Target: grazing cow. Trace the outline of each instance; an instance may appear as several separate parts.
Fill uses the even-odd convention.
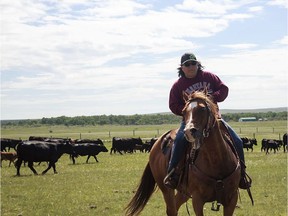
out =
[[[55,175],[57,173],[55,164],[58,160],[64,153],[71,154],[73,153],[73,146],[69,143],[64,143],[58,144],[40,141],[27,141],[20,143],[17,148],[17,151],[18,159],[15,164],[17,171],[16,175],[20,177],[20,168],[23,161],[27,161],[28,162],[28,166],[33,172],[33,173],[37,175],[36,171],[33,167],[33,162],[40,162],[45,161],[49,162],[48,167],[47,169],[42,172],[42,174],[44,174],[52,167],[54,171]]]
[[[250,139],[246,137],[242,138],[241,139],[243,143],[243,148],[246,148],[247,152],[250,148],[253,153],[253,145],[257,145],[257,140],[255,138],[251,139]]]
[[[13,152],[1,152],[1,168],[2,166],[2,161],[4,160],[8,160],[9,162],[9,166],[10,168],[11,162],[14,164],[15,164],[14,162],[17,158],[17,153]]]
[[[97,163],[98,161],[96,155],[97,155],[101,152],[108,152],[108,150],[104,145],[100,145],[92,143],[82,143],[80,144],[75,144],[73,147],[73,149],[74,153],[70,155],[71,158],[73,162],[74,165],[75,163],[75,157],[82,156],[88,156],[86,162],[87,164],[90,157],[91,156],[93,156],[95,159]]]
[[[7,148],[6,150],[7,147],[9,152],[12,147],[16,152],[16,147],[22,140],[11,139],[5,138],[1,138],[1,151],[3,151],[7,152]]]
[[[110,153],[111,155],[113,150],[115,154],[117,152],[119,152],[122,156],[122,151],[126,153],[133,153],[133,152],[135,148],[136,144],[141,145],[143,145],[141,138],[123,138],[113,137],[112,142],[112,147],[110,151]]]

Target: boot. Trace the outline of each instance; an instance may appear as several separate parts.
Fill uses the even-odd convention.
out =
[[[166,176],[163,181],[163,182],[165,186],[172,189],[176,189],[177,188],[180,176],[181,175],[177,174],[175,170],[177,169],[173,168],[171,170]]]
[[[245,170],[246,167],[243,161],[240,161],[241,171],[241,178],[239,183],[239,187],[240,189],[244,189],[246,190],[250,188],[252,183],[252,180],[248,175]]]

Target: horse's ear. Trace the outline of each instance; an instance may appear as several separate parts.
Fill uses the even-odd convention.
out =
[[[187,102],[189,99],[189,94],[184,91],[182,93],[184,101]]]

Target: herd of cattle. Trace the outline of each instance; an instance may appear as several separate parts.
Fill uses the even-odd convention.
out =
[[[263,138],[261,142],[261,153],[263,150],[267,154],[273,150],[274,152],[275,153],[283,148],[283,152],[287,152],[287,134],[286,132],[283,136],[282,140],[273,139],[269,139]],[[243,147],[245,150],[246,148],[248,152],[250,148],[252,152],[253,150],[253,145],[257,145],[257,140],[254,138],[250,139],[252,138],[243,137],[245,138],[241,138],[243,143]]]
[[[103,141],[99,139],[93,140],[92,139],[76,140],[59,138],[37,137],[31,135],[27,141],[12,139],[1,138],[1,166],[3,160],[9,160],[9,166],[13,163],[17,170],[16,175],[20,176],[20,169],[23,162],[24,162],[24,167],[27,162],[28,166],[35,175],[37,172],[33,166],[33,162],[41,162],[45,161],[48,162],[48,167],[41,173],[44,174],[53,167],[54,173],[57,173],[55,164],[64,153],[69,154],[74,165],[75,163],[75,159],[79,156],[87,156],[86,164],[91,156],[98,162],[97,155],[101,152],[108,152],[108,149],[104,145]],[[141,138],[126,138],[112,137],[112,146],[109,154],[116,153],[122,154],[125,153],[132,153],[138,150],[141,152],[149,152],[157,139],[153,138],[145,142],[143,142]],[[283,140],[267,139],[262,139],[261,153],[263,150],[267,154],[273,150],[275,154],[282,146],[285,153],[287,151],[287,132],[283,136]],[[253,151],[253,145],[257,145],[257,140],[254,138],[249,138],[245,137],[241,138],[243,142],[243,148],[249,150]],[[15,150],[15,152],[10,152],[11,148]]]
[[[17,175],[20,175],[20,169],[23,162],[24,162],[24,166],[28,162],[28,166],[35,175],[38,172],[33,168],[33,163],[46,161],[48,164],[48,168],[41,173],[44,174],[53,167],[54,173],[57,173],[55,164],[64,153],[69,154],[74,165],[75,163],[75,159],[79,156],[87,156],[86,164],[91,156],[98,162],[97,155],[101,152],[108,152],[108,149],[104,145],[103,141],[99,139],[93,140],[91,139],[77,140],[58,138],[39,137],[31,136],[25,141],[20,140],[1,138],[1,166],[3,160],[9,160],[9,166],[13,163],[17,170]],[[117,152],[121,154],[126,153],[132,153],[138,150],[141,152],[150,152],[151,146],[158,140],[154,138],[144,143],[140,138],[122,138],[114,137],[112,140],[112,147],[110,151],[110,154]],[[15,150],[15,152],[10,152],[11,148]]]

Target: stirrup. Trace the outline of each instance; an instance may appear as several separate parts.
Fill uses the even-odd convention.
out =
[[[176,173],[175,174],[175,170],[177,169],[173,168],[172,169],[166,176],[163,181],[163,182],[165,186],[170,188],[172,189],[176,189],[177,185],[178,185],[178,181],[179,179]]]
[[[242,175],[239,183],[239,188],[242,189],[246,190],[250,188],[252,184],[252,180],[249,175],[245,172],[244,173],[243,177]]]
[[[171,177],[171,175],[175,172],[175,168],[172,168],[171,170],[166,176],[163,181],[166,182],[164,181]]]

